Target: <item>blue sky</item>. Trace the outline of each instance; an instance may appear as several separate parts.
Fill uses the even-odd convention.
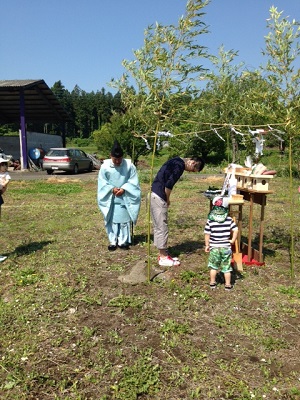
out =
[[[186,0],[1,0],[0,9],[1,14],[0,35],[1,56],[0,69],[0,80],[17,79],[44,79],[50,88],[59,79],[67,90],[72,91],[75,85],[88,92],[101,90],[112,91],[107,83],[113,78],[119,79],[124,71],[121,63],[123,59],[133,60],[133,51],[143,46],[144,29],[157,21],[163,25],[176,24],[178,20],[185,12]],[[201,37],[201,43],[209,48],[210,52],[216,55],[219,47],[223,44],[226,50],[232,49],[240,53],[237,61],[243,61],[250,70],[258,67],[264,60],[260,52],[264,46],[264,37],[267,33],[266,20],[269,16],[269,9],[273,5],[286,16],[300,22],[300,0],[213,0],[204,10],[206,14],[204,20],[209,26],[210,33]]]

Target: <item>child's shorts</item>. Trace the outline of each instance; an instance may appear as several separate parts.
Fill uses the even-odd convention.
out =
[[[208,268],[212,269],[219,270],[219,269],[224,273],[232,271],[231,263],[232,257],[232,250],[229,248],[211,248],[210,251],[208,261]]]

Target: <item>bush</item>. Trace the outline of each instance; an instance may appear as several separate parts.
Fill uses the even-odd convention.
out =
[[[71,145],[71,142],[73,146],[80,147],[86,147],[91,145],[92,140],[89,138],[73,138],[68,145]]]

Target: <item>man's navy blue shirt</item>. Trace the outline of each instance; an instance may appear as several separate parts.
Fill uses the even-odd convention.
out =
[[[165,188],[172,190],[175,184],[179,179],[183,173],[185,169],[185,163],[183,159],[179,157],[174,157],[176,158],[171,159],[164,163],[158,172],[152,184],[152,192],[156,194],[161,198],[166,201],[167,200],[165,192]]]

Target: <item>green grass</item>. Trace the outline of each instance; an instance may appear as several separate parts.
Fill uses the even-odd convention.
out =
[[[181,258],[181,266],[169,270],[165,278],[133,285],[122,283],[118,278],[137,264],[147,260],[146,194],[148,190],[147,171],[142,169],[142,204],[138,223],[134,230],[135,245],[127,252],[122,251],[108,252],[103,220],[96,203],[96,180],[85,181],[49,178],[45,181],[12,181],[5,195],[5,203],[2,209],[0,253],[8,255],[8,259],[0,265],[0,398],[8,400],[65,399],[85,400],[138,399],[149,400],[176,399],[295,400],[300,399],[299,385],[300,368],[297,350],[299,346],[300,302],[299,269],[300,217],[298,212],[291,216],[286,178],[274,178],[266,209],[264,246],[265,266],[244,266],[242,278],[237,281],[233,292],[225,292],[222,285],[214,292],[210,291],[203,232],[209,205],[203,193],[210,185],[222,186],[222,178],[187,173],[177,184],[172,195],[169,217],[170,227],[170,251]],[[290,218],[295,225],[296,279],[290,277]],[[253,240],[257,243],[259,208],[255,207]],[[249,208],[245,203],[243,237],[247,235],[247,219]],[[155,267],[157,252],[151,244],[151,261]],[[298,202],[297,182],[293,193]]]

